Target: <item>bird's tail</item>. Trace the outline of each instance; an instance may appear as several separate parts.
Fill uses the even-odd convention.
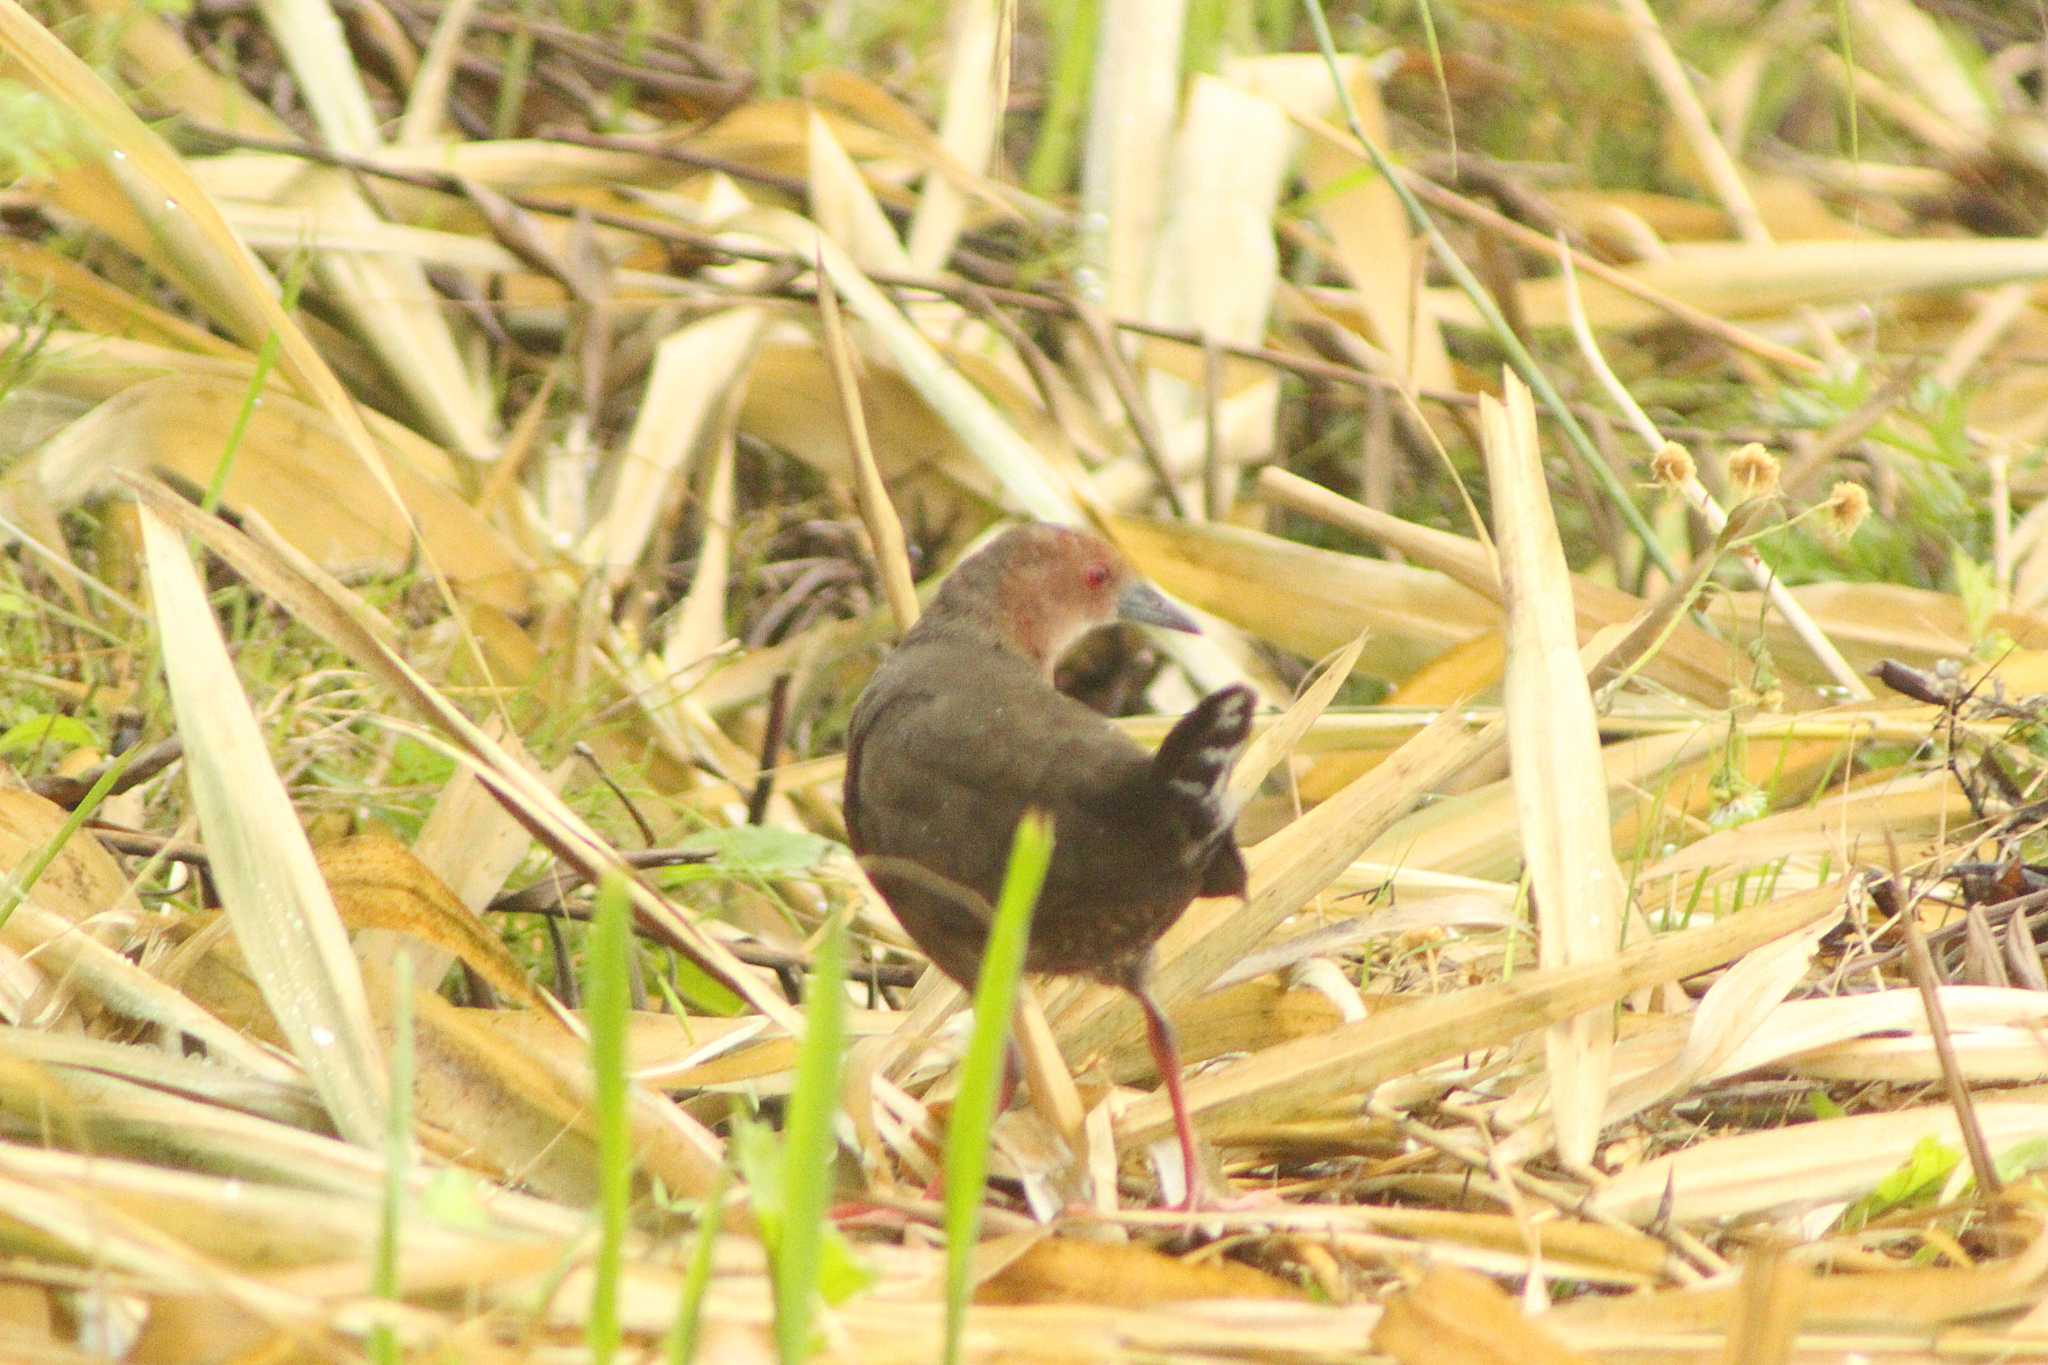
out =
[[[1228,834],[1237,813],[1236,804],[1228,798],[1227,778],[1249,740],[1256,700],[1250,688],[1236,684],[1209,695],[1175,724],[1153,758],[1152,771],[1162,790],[1188,810],[1200,844]]]

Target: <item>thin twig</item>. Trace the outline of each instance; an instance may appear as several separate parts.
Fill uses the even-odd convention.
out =
[[[1882,910],[1896,922],[1905,940],[1908,969],[1921,995],[1932,1040],[1967,1153],[1982,1196],[1995,1199],[2004,1190],[1975,1111],[1973,1098],[1959,1067],[1939,990],[1939,981],[1910,896],[1903,895],[1898,881],[1897,850],[1887,831],[1887,842],[1891,846],[1893,875],[1873,882],[1870,891]]]
[[[1770,603],[1840,687],[1856,700],[1872,701],[1874,693],[1752,544],[1738,543],[1733,550]],[[1665,440],[1608,364],[1585,316],[1569,247],[1560,239],[1557,244],[1568,316],[1584,359],[1651,452],[1661,451]],[[1706,521],[1712,534],[1718,537],[1728,524],[1728,514],[1694,474],[1679,486],[1688,505]]]
[[[827,352],[852,452],[854,498],[872,544],[878,575],[900,634],[907,634],[918,620],[919,609],[901,522],[889,497],[871,445],[852,365],[852,351],[840,314],[838,297],[821,260],[814,264],[819,285],[817,297]]]

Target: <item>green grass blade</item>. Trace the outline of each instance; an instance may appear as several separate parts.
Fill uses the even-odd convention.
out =
[[[18,871],[0,880],[0,926],[4,926],[64,848],[114,789],[129,765],[142,751],[141,746],[132,746],[110,764],[69,814],[55,835]]]
[[[400,1297],[400,1254],[406,1178],[410,1163],[414,1056],[413,991],[413,960],[408,954],[400,952],[393,963],[393,1041],[389,1056],[391,1095],[386,1141],[383,1200],[371,1291],[377,1298],[395,1303]],[[395,1332],[389,1324],[380,1323],[371,1330],[367,1353],[376,1365],[398,1365],[401,1355]]]
[[[973,1027],[948,1128],[944,1158],[947,1255],[946,1361],[951,1365],[960,1359],[971,1257],[978,1234],[996,1100],[1004,1063],[1005,1042],[1027,948],[1030,922],[1049,867],[1054,837],[1049,817],[1029,811],[1019,823],[976,986]]]
[[[784,1142],[782,1232],[777,1250],[775,1336],[779,1357],[787,1365],[809,1358],[811,1344],[810,1322],[824,1256],[825,1218],[834,1180],[834,1117],[838,1109],[845,1026],[845,933],[842,921],[832,920],[819,943],[807,1002],[806,1027],[789,1104]]]
[[[585,1013],[591,1038],[594,1112],[597,1132],[600,1234],[585,1336],[592,1360],[600,1365],[613,1359],[623,1337],[617,1301],[632,1176],[626,1064],[626,1038],[629,1006],[628,959],[632,949],[627,892],[622,881],[609,876],[598,892],[586,948]]]
[[[1026,187],[1034,194],[1046,198],[1066,190],[1072,179],[1080,125],[1091,83],[1098,37],[1100,0],[1057,0],[1057,7],[1048,13],[1048,27],[1055,37],[1056,48],[1045,105],[1026,175]]]
[[[705,1195],[696,1236],[679,1294],[676,1319],[667,1344],[668,1365],[690,1365],[696,1357],[703,1301],[710,1282],[725,1196],[730,1183],[730,1172],[722,1167],[709,1193]]]
[[[1489,293],[1440,231],[1383,150],[1365,132],[1338,66],[1336,49],[1321,0],[1302,0],[1351,134],[1399,200],[1412,227],[1427,239],[1431,252],[1471,302],[1502,351],[1509,365],[1540,400],[1651,560],[1670,579],[1679,576],[1660,540],[1620,479],[1597,449],[1545,372],[1508,325]]]

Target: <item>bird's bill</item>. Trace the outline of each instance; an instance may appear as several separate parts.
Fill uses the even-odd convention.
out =
[[[1134,582],[1122,592],[1117,603],[1117,620],[1152,625],[1190,633],[1200,633],[1200,627],[1188,614],[1164,597],[1158,590],[1143,582]]]

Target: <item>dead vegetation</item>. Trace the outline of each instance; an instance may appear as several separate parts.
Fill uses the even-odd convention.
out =
[[[624,1358],[936,1360],[945,1334],[945,1253],[924,1188],[962,1070],[964,1001],[917,958],[838,845],[839,736],[852,695],[925,584],[1001,515],[1092,521],[1212,628],[1193,643],[1106,637],[1068,662],[1066,684],[1153,740],[1200,689],[1245,679],[1271,703],[1242,771],[1251,895],[1196,905],[1164,943],[1157,990],[1181,1024],[1198,1127],[1243,1209],[1187,1221],[1150,1211],[1179,1161],[1132,1006],[1104,989],[1042,982],[1021,1012],[1031,1103],[999,1121],[963,1349],[974,1359],[1555,1360],[2025,1359],[2048,1355],[2043,820],[2048,764],[2044,47],[2038,14],[1987,4],[1464,0],[1378,17],[1338,10],[1334,61],[1292,8],[1112,1],[903,11],[505,6],[478,0],[142,7],[0,2],[1,532],[0,752],[25,781],[0,793],[0,1356],[10,1359],[584,1359],[623,1338]],[[602,883],[632,908],[643,949],[609,957]]]

